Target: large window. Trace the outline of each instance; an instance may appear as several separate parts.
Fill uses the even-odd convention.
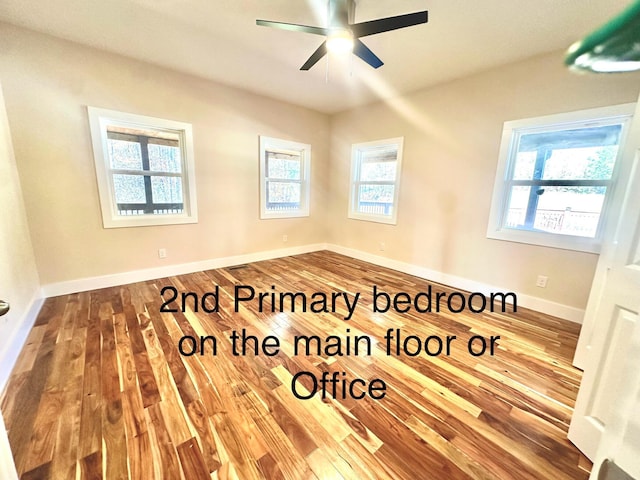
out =
[[[300,217],[309,215],[309,190],[311,145],[261,136],[260,141],[260,180],[261,190],[260,194],[261,214],[261,219],[276,218]]]
[[[396,224],[399,188],[400,170],[402,158],[403,138],[394,138],[385,140],[356,144],[352,146],[351,185],[349,211],[349,218],[392,224]]]
[[[197,222],[191,125],[183,123],[89,107],[89,113],[104,228],[118,227],[191,223]]]
[[[622,144],[633,106],[624,105],[505,123],[488,236],[494,238],[585,251],[598,252],[600,236],[615,180]]]

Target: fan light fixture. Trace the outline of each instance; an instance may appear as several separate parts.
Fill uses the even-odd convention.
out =
[[[329,52],[338,54],[349,53],[353,51],[354,44],[354,40],[353,35],[350,31],[346,30],[339,30],[329,34],[326,41],[326,47]]]
[[[606,73],[627,72],[640,70],[640,0],[638,0],[617,16],[601,27],[570,47],[565,58],[565,64],[572,68],[600,73]]]

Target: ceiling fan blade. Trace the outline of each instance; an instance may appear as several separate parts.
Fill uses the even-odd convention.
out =
[[[282,29],[291,31],[302,32],[313,34],[326,36],[330,32],[326,28],[303,25],[280,22],[264,20],[256,20],[256,24],[260,26],[264,26]]]
[[[371,66],[376,69],[382,66],[383,62],[361,41],[358,38],[354,39],[354,44],[353,53]]]
[[[308,70],[318,62],[327,52],[326,42],[325,40],[318,48],[309,58],[305,63],[300,69],[305,71]]]
[[[428,22],[428,11],[422,11],[413,13],[390,17],[369,21],[354,24],[350,26],[354,37],[358,38],[366,36],[403,28]]]

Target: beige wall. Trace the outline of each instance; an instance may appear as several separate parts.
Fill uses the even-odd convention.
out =
[[[503,122],[517,119],[588,108],[636,101],[640,85],[639,76],[593,76],[570,73],[562,66],[562,53],[538,57],[380,103],[332,116],[330,242],[490,285],[506,288],[578,308],[585,307],[598,255],[486,239],[486,232]],[[347,219],[351,143],[404,136],[404,153],[397,226],[392,226]],[[534,286],[537,274],[548,275],[549,281],[546,290]],[[379,242],[386,242],[386,251],[379,251]]]
[[[315,243],[325,240],[325,192],[328,157],[328,116],[319,113],[203,80],[9,26],[0,24],[0,76],[4,84],[7,107],[40,278],[43,284],[267,250]],[[190,225],[106,229],[102,226],[86,105],[187,122],[193,124],[197,180],[199,223]],[[258,135],[267,135],[312,144],[312,171],[311,216],[303,219],[259,220],[258,187]],[[167,248],[168,259],[159,260],[157,248]],[[282,234],[288,234],[288,243],[283,243]]]
[[[4,316],[0,317],[0,393],[3,388],[10,372],[10,368],[14,360],[24,338],[19,336],[26,334],[31,325],[27,316],[33,304],[39,297],[40,286],[28,228],[24,205],[14,156],[11,144],[11,138],[1,90],[0,88],[0,203],[3,212],[0,218],[0,298],[10,303],[12,309]],[[0,437],[3,430],[0,424]]]
[[[584,308],[598,256],[575,252],[486,239],[486,228],[503,121],[637,100],[638,76],[581,76],[567,72],[561,64],[561,54],[545,55],[384,102],[337,114],[332,117],[225,86],[12,27],[0,24],[0,68],[37,265],[43,284],[328,241],[474,281],[510,289],[577,308]],[[102,227],[86,110],[88,105],[189,122],[194,126],[199,215],[200,223],[193,225],[108,229]],[[353,143],[404,135],[405,139],[398,225],[392,226],[347,219],[350,148]],[[313,144],[311,214],[310,218],[260,221],[258,217],[258,135],[262,134]],[[540,289],[533,285],[538,274],[549,276],[548,288]],[[168,259],[157,259],[157,248],[167,248]],[[386,242],[386,251],[378,250],[379,242]],[[282,243],[282,234],[288,235],[288,243]]]

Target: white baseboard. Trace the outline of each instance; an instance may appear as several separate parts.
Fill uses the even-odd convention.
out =
[[[333,244],[327,244],[326,248],[331,251],[374,264],[395,270],[458,289],[473,292],[480,292],[486,294],[493,292],[504,292],[513,291],[509,288],[490,285],[418,266],[354,249]],[[582,323],[585,311],[584,310],[514,291],[517,297],[519,306],[523,307],[578,323]]]
[[[308,245],[246,254],[194,262],[120,273],[49,284],[42,287],[43,297],[49,297],[120,285],[170,276],[183,274],[288,256],[317,251],[325,249],[384,267],[392,269],[455,288],[468,291],[486,293],[512,291],[508,288],[490,285],[412,264],[333,244],[316,243]],[[582,323],[584,310],[515,291],[520,306],[578,323]]]
[[[121,285],[171,276],[184,274],[266,260],[327,249],[325,244],[311,244],[308,245],[258,252],[181,264],[177,264],[154,268],[86,278],[44,285],[42,289],[44,297],[50,297]]]
[[[39,289],[32,299],[27,310],[20,321],[7,340],[4,349],[0,351],[0,392],[4,391],[12,370],[15,365],[28,336],[36,320],[42,306],[44,302],[44,298]]]

